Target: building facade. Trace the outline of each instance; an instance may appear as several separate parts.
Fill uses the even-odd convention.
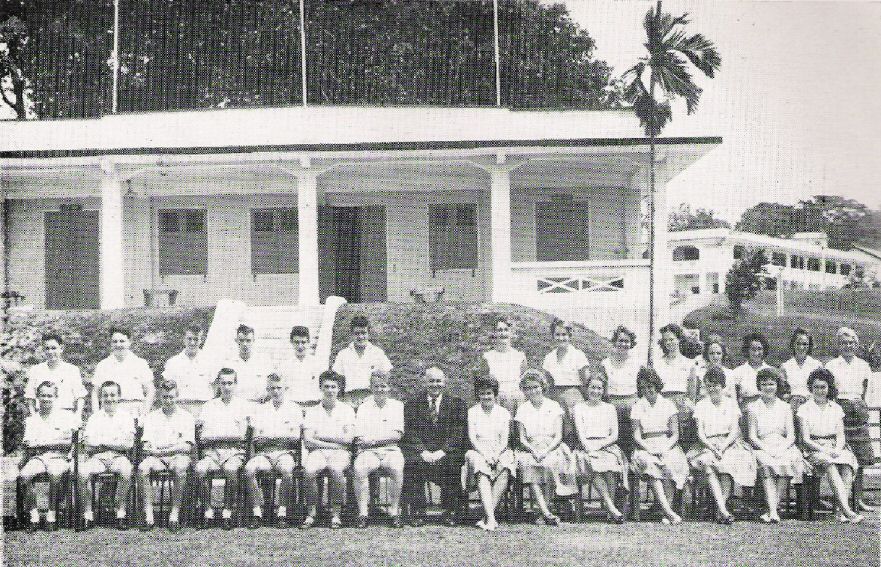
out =
[[[875,273],[881,264],[879,260],[860,250],[843,251],[829,248],[825,233],[798,233],[789,238],[781,238],[742,232],[721,228],[670,232],[668,257],[673,275],[673,295],[677,298],[699,295],[710,301],[713,295],[724,293],[726,275],[736,261],[753,251],[763,250],[768,260],[765,270],[767,277],[789,289],[820,290],[839,289],[859,274]]]
[[[648,146],[632,113],[601,111],[511,111],[507,109],[314,107],[245,109],[112,115],[100,119],[5,123],[0,145],[7,251],[6,287],[38,309],[132,308],[165,296],[181,306],[205,306],[227,297],[255,305],[317,304],[333,294],[354,302],[378,301],[407,302],[429,294],[450,301],[521,303],[584,321],[604,317],[643,328],[647,322],[648,265],[642,213],[648,192]],[[718,144],[720,138],[664,138],[659,140],[657,219],[666,219],[665,183]],[[666,250],[666,231],[659,230],[655,250]]]

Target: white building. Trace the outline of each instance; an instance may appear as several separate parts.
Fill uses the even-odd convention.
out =
[[[648,271],[640,207],[648,192],[648,143],[632,113],[613,111],[513,111],[496,108],[384,108],[319,106],[306,108],[263,108],[109,115],[99,119],[2,123],[0,151],[8,260],[4,274],[9,287],[36,308],[63,309],[144,306],[146,295],[174,295],[178,306],[206,306],[228,297],[254,305],[316,304],[332,294],[354,301],[412,301],[422,288],[443,288],[443,300],[514,302],[583,320],[602,332],[621,322],[647,331]],[[659,228],[666,228],[665,183],[721,142],[720,138],[659,138],[657,219]],[[657,253],[667,249],[666,230],[658,230]],[[659,297],[669,296],[669,284],[662,276],[658,288]]]
[[[867,274],[876,271],[881,261],[860,250],[843,251],[829,248],[827,236],[823,233],[798,233],[789,238],[779,238],[721,228],[670,232],[668,253],[673,280],[673,294],[678,298],[695,295],[704,296],[706,305],[715,294],[724,293],[725,278],[732,265],[749,251],[764,250],[769,262],[765,269],[768,276],[782,282],[785,289],[825,290],[842,288],[856,272]]]

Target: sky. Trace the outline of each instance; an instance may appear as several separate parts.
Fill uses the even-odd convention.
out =
[[[662,134],[666,136],[697,135],[723,137],[723,144],[668,183],[668,205],[673,207],[683,203],[715,210],[719,216],[735,222],[745,209],[763,200],[790,204],[817,194],[840,195],[858,200],[874,209],[881,206],[881,3],[855,2],[665,0],[662,9],[675,14],[690,13],[689,33],[701,33],[713,41],[722,55],[722,68],[714,79],[697,81],[704,90],[698,110],[688,117],[683,106],[674,106],[674,119]],[[616,75],[626,70],[642,55],[644,36],[641,19],[655,1],[631,0],[564,0],[574,21],[586,29],[597,43],[596,56],[613,66]]]

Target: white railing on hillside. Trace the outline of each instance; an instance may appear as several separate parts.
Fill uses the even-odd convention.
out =
[[[512,262],[511,298],[513,302],[536,308],[564,318],[583,323],[606,337],[617,325],[624,324],[643,336],[647,333],[648,317],[648,286],[649,280],[648,261],[640,259],[616,260],[607,260],[576,262]]]

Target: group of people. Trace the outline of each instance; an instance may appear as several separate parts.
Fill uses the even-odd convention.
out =
[[[612,523],[626,521],[614,495],[619,486],[627,491],[631,471],[649,483],[666,524],[682,522],[671,503],[693,471],[705,476],[722,524],[734,522],[727,503],[734,484],[752,488],[759,480],[768,509],[759,517],[765,523],[779,523],[778,508],[790,482],[799,483],[806,473],[828,477],[840,521],[858,523],[864,517],[848,503],[856,473],[875,461],[866,425],[865,391],[872,372],[866,362],[855,356],[859,338],[847,327],[837,332],[840,356],[822,364],[811,356],[813,338],[805,329],[796,329],[789,344],[793,356],[777,369],[765,363],[769,341],[758,332],[743,338],[744,364],[730,371],[726,366],[726,347],[718,336],[706,338],[702,356],[692,360],[681,353],[682,328],[671,324],[660,329],[662,356],[647,368],[632,353],[637,336],[622,325],[613,332],[611,354],[594,367],[572,341],[572,325],[556,319],[549,330],[556,343],[539,368],[529,368],[525,354],[512,346],[512,324],[503,317],[494,322],[492,348],[482,354],[482,367],[474,380],[474,406],[446,390],[447,375],[437,366],[423,371],[420,390],[404,402],[391,397],[391,363],[381,348],[370,342],[369,320],[359,315],[351,320],[352,342],[338,353],[331,369],[322,368],[311,353],[308,328],[296,325],[291,332],[292,355],[278,366],[254,351],[254,329],[243,324],[236,331],[237,353],[226,361],[207,361],[200,350],[204,332],[197,324],[186,329],[184,350],[167,361],[156,391],[150,365],[131,351],[131,332],[120,327],[110,330],[112,353],[95,367],[92,410],[83,427],[82,416],[87,394],[79,369],[63,360],[63,340],[54,333],[41,337],[46,361],[31,368],[25,394],[32,409],[25,423],[25,461],[19,472],[26,490],[27,529],[36,529],[42,521],[33,492],[34,478],[45,473],[50,480],[46,529],[57,527],[55,497],[63,474],[74,468],[83,505],[81,526],[93,525],[91,479],[105,471],[117,475],[115,503],[118,528],[128,529],[127,495],[133,481],[143,488],[141,529],[150,530],[155,524],[150,475],[165,470],[171,478],[170,530],[179,530],[185,479],[194,470],[205,524],[216,522],[210,479],[217,475],[226,479],[219,524],[231,529],[239,475],[245,479],[247,525],[256,527],[265,523],[266,503],[258,476],[271,470],[281,478],[274,518],[279,527],[292,526],[291,499],[295,470],[302,464],[307,509],[299,528],[314,527],[322,498],[320,479],[327,478],[331,529],[342,527],[341,513],[350,471],[357,510],[356,527],[367,527],[374,472],[388,477],[388,513],[392,527],[403,527],[402,502],[408,507],[407,519],[415,526],[425,522],[427,480],[440,485],[444,523],[456,525],[465,492],[477,489],[484,513],[477,526],[490,532],[497,529],[496,511],[513,477],[530,487],[536,524],[557,525],[561,519],[553,512],[554,497],[575,494],[581,481],[593,484]],[[76,433],[82,447],[75,467],[71,460],[71,444]],[[139,460],[130,459],[136,436],[141,438]]]

